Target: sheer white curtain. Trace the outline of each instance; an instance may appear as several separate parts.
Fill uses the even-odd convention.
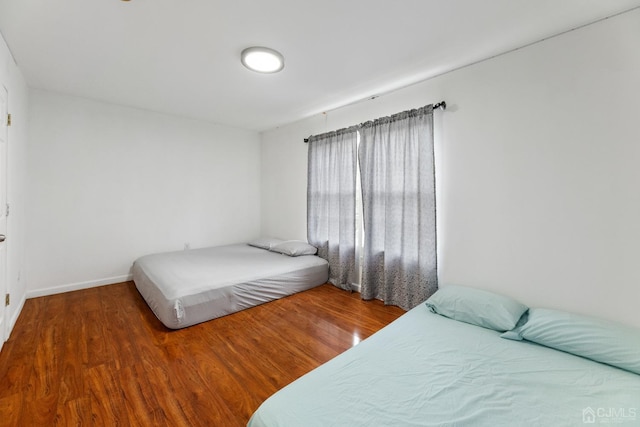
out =
[[[361,290],[363,299],[381,298],[386,304],[397,305],[407,310],[421,303],[437,290],[436,229],[435,204],[435,177],[433,143],[433,109],[431,105],[418,109],[408,111],[361,125],[359,155],[362,186],[364,226],[364,260]]]
[[[356,281],[355,272],[355,218],[357,151],[357,127],[350,128],[310,137],[308,143],[307,231],[309,243],[318,248],[318,255],[329,262],[330,282],[336,286],[346,290],[351,290],[351,284]]]

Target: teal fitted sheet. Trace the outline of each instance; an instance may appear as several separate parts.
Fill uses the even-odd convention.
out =
[[[373,426],[581,426],[588,422],[633,426],[640,425],[640,375],[525,341],[513,341],[500,338],[500,333],[440,316],[430,312],[423,303],[363,342],[288,385],[265,401],[249,421],[248,427]]]

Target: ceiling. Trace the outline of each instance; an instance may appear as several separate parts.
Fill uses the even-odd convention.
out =
[[[128,2],[117,0],[0,0],[0,29],[30,87],[44,89],[139,108],[254,130],[265,130],[395,89],[639,6],[640,0],[322,0],[132,0]],[[258,74],[245,69],[240,63],[240,53],[244,48],[259,45],[273,48],[284,54],[286,63],[283,71],[276,74]]]

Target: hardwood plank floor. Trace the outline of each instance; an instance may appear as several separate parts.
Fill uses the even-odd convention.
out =
[[[131,282],[118,284],[27,300],[10,339],[0,353],[0,426],[78,426],[82,425],[135,426],[245,426],[251,415],[264,400],[282,387],[369,336],[405,312],[377,301],[361,301],[359,296],[326,285],[218,319],[176,331],[165,328],[155,317]]]

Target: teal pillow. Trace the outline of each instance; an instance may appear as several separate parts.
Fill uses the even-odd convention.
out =
[[[503,338],[513,340],[517,340],[521,341],[523,339],[520,333],[522,327],[528,320],[528,310],[522,316],[517,323],[514,329],[505,332],[500,336]]]
[[[509,297],[478,289],[461,286],[449,285],[441,288],[426,301],[427,307],[433,312],[449,318],[498,331],[507,331],[513,329],[523,314],[527,311],[528,307],[516,301]]]
[[[512,332],[525,339],[542,345],[640,374],[640,329],[597,318],[555,310],[538,308],[529,310],[528,321]]]

